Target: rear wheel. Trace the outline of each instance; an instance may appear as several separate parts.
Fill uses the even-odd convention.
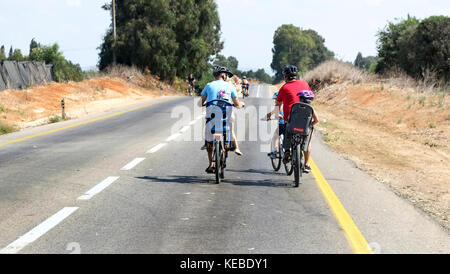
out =
[[[298,144],[294,147],[293,151],[292,158],[294,173],[294,187],[298,187],[300,183],[300,178],[302,175],[301,159],[302,159],[301,153],[301,149],[299,144]]]
[[[215,150],[214,154],[215,172],[216,184],[219,184],[221,179],[220,176],[221,162],[220,158],[221,153],[220,146],[220,142],[216,141],[215,140],[214,150]]]
[[[220,173],[219,175],[221,179],[224,179],[224,172],[226,165],[226,153],[228,152],[224,152],[222,147],[222,143],[221,142],[219,147],[220,151],[220,162],[221,164],[220,169]]]

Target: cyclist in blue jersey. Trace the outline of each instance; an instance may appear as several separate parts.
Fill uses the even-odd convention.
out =
[[[272,142],[274,145],[272,149],[275,150],[267,154],[271,158],[276,158],[279,144],[278,140],[279,140],[278,136],[284,134],[285,128],[286,128],[286,124],[284,120],[283,121],[283,116],[284,114],[282,110],[280,112],[280,107],[276,106],[272,111],[266,115],[268,121],[269,120],[270,120],[273,114],[276,118],[277,114],[278,116],[279,121],[278,126],[278,130],[275,131],[273,137]],[[275,92],[272,98],[276,102],[278,94],[278,90],[277,92]]]
[[[228,78],[233,76],[233,73],[224,67],[218,66],[214,66],[213,70],[213,74],[216,79],[215,81],[208,83],[201,93],[202,105],[204,105],[214,100],[223,100],[228,101],[233,103],[234,107],[240,108],[245,105],[239,101],[237,97],[237,93],[235,88],[232,84],[228,82]],[[202,149],[207,148],[209,162],[209,166],[205,171],[208,173],[214,173],[213,152],[213,147],[207,146],[206,140],[205,142],[205,146],[202,147]],[[242,156],[242,152],[239,149],[235,134],[233,129],[233,145],[235,149],[235,153]],[[205,141],[207,133],[205,132]]]

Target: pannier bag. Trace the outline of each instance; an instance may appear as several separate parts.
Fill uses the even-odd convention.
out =
[[[293,134],[299,134],[303,136],[309,136],[311,129],[311,125],[313,117],[314,109],[308,104],[303,103],[299,102],[292,105],[290,114],[289,121],[286,128],[287,132]]]

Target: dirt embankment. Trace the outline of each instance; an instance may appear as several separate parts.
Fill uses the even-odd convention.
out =
[[[405,198],[434,217],[446,228],[450,228],[450,95],[446,93],[420,93],[412,89],[401,89],[386,83],[375,81],[357,84],[348,82],[330,85],[316,92],[316,99],[313,104],[321,121],[318,127],[322,130],[325,141],[336,151],[354,161],[358,167],[385,183],[396,193]]]
[[[62,115],[61,106],[61,100],[64,99],[66,114],[69,119],[79,118],[91,114],[103,112],[111,109],[135,103],[142,100],[163,96],[180,95],[175,89],[151,76],[144,76],[140,75],[142,79],[137,80],[131,76],[122,78],[118,77],[104,77],[87,80],[80,82],[58,83],[52,83],[37,87],[24,90],[6,90],[0,92],[0,123],[6,124],[22,128],[49,123],[51,117]]]

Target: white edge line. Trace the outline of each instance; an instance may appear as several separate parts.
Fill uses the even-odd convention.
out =
[[[18,252],[25,247],[36,240],[56,226],[66,218],[78,209],[78,207],[65,207],[59,211],[31,230],[4,248],[0,250],[0,254],[14,254]]]
[[[160,144],[159,144],[155,146],[146,152],[147,153],[155,153],[162,148],[168,144],[166,143],[162,143]]]
[[[98,184],[88,191],[83,195],[78,198],[78,200],[88,200],[92,198],[94,196],[102,191],[110,185],[120,177],[118,176],[110,176]]]
[[[121,170],[130,170],[136,166],[141,162],[145,160],[145,158],[137,158],[135,159],[123,167],[122,168]]]

